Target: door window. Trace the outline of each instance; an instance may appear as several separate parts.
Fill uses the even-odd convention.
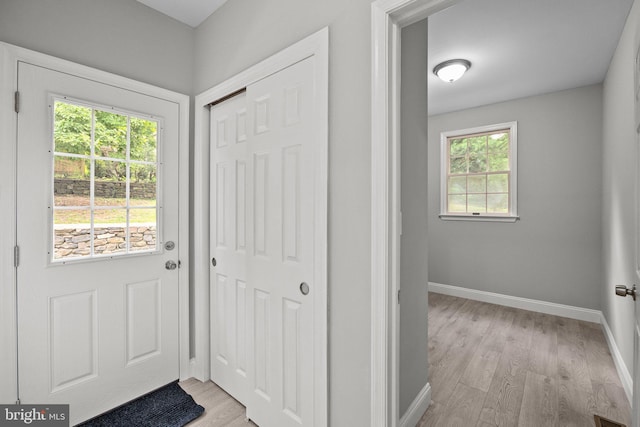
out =
[[[158,225],[158,181],[159,163],[158,142],[161,126],[159,120],[116,110],[112,108],[57,98],[53,101],[52,173],[53,198],[51,221],[53,233],[53,243],[50,254],[53,262],[102,257],[120,256],[130,254],[157,251],[159,234]]]

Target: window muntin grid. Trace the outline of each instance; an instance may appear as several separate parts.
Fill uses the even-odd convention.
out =
[[[458,131],[446,132],[442,133],[442,202],[441,219],[451,219],[469,217],[494,217],[497,221],[501,218],[517,219],[515,203],[516,161],[516,122],[512,122]]]
[[[161,126],[159,120],[149,117],[62,98],[56,98],[53,102],[52,165],[52,185],[51,221],[53,232],[53,242],[50,254],[51,262],[61,262],[153,252],[158,251],[159,227],[159,190],[158,186],[159,164],[159,137]]]

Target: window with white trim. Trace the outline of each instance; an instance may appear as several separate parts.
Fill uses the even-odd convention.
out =
[[[441,219],[468,220],[479,219],[493,221],[516,221],[517,215],[517,121],[441,133]]]

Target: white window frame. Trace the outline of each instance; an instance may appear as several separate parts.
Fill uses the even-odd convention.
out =
[[[163,220],[162,216],[163,208],[163,192],[161,187],[163,170],[162,169],[164,118],[158,117],[79,99],[63,95],[51,94],[49,104],[54,106],[56,102],[60,102],[115,114],[127,116],[128,122],[132,118],[154,121],[157,125],[156,159],[155,163],[133,160],[129,159],[129,140],[127,144],[127,155],[125,159],[107,158],[96,155],[94,151],[94,137],[92,129],[91,154],[83,155],[55,151],[54,131],[55,123],[55,109],[51,110],[51,125],[50,129],[51,155],[50,187],[48,220],[49,224],[49,243],[48,266],[54,266],[90,262],[125,257],[134,257],[157,254],[162,252],[161,242],[163,242]],[[55,234],[56,226],[54,219],[54,211],[66,209],[55,206],[55,167],[54,163],[56,157],[80,158],[90,161],[94,160],[119,161],[126,163],[128,171],[130,164],[153,164],[156,168],[156,204],[154,209],[156,213],[156,245],[155,249],[132,251],[130,245],[130,219],[129,212],[133,209],[148,209],[142,207],[130,206],[130,197],[126,198],[126,205],[119,208],[127,211],[125,226],[127,248],[124,252],[101,254],[94,254],[94,211],[99,210],[111,210],[103,207],[96,207],[94,203],[94,191],[90,192],[90,205],[82,210],[90,211],[90,223],[81,225],[90,229],[91,242],[91,253],[86,256],[55,258]],[[94,188],[95,175],[92,167],[91,172],[91,188]],[[127,173],[127,183],[130,183],[129,171]],[[92,121],[96,119],[92,111]],[[127,184],[127,197],[130,188]],[[127,137],[128,141],[130,136],[128,131]]]
[[[440,198],[441,202],[440,219],[445,220],[480,221],[503,222],[514,222],[519,218],[517,210],[517,122],[513,121],[465,129],[441,132],[440,150],[441,164],[440,176],[441,190]],[[474,134],[487,133],[506,129],[510,132],[509,144],[509,166],[510,170],[509,189],[509,212],[506,214],[480,213],[479,215],[471,213],[458,213],[454,214],[448,213],[447,206],[447,196],[448,192],[447,188],[448,166],[448,139],[450,138]]]

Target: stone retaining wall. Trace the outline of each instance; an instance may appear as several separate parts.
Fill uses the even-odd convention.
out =
[[[55,230],[55,239],[54,246],[55,252],[54,259],[88,256],[91,252],[91,240],[90,229],[84,228],[61,228]],[[114,254],[126,252],[126,227],[114,225],[115,226],[97,227],[94,230],[94,254],[99,255]],[[131,251],[156,250],[156,227],[147,225],[133,225],[129,227],[130,231]]]
[[[90,181],[86,180],[80,180],[56,178],[54,181],[54,194],[59,195],[79,195],[90,196]],[[99,181],[95,181],[95,197],[114,198],[126,198],[126,182]],[[130,182],[130,197],[136,199],[155,199],[156,195],[156,183]]]

